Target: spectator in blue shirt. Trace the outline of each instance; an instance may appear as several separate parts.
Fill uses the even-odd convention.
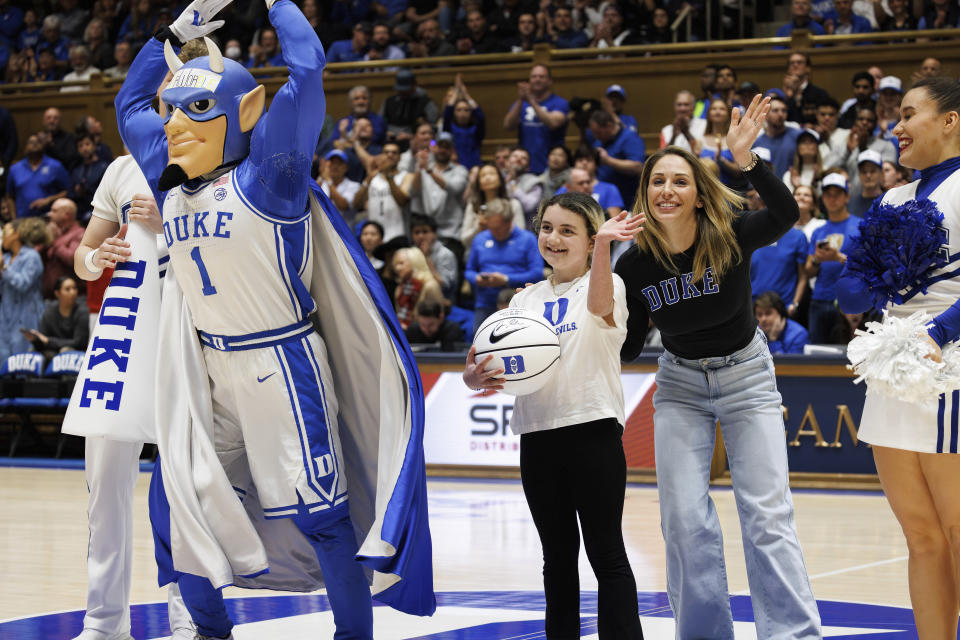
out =
[[[443,122],[443,130],[451,133],[460,163],[469,170],[475,166],[479,166],[482,162],[480,152],[482,143],[486,133],[485,124],[485,114],[478,104],[469,94],[459,72],[456,77],[454,86],[448,91],[448,95],[442,118]]]
[[[590,178],[590,193],[601,205],[607,214],[613,217],[626,207],[617,187],[611,183],[598,180],[597,175],[598,152],[596,148],[581,144],[574,153],[574,168],[586,171]]]
[[[834,0],[834,11],[825,13],[823,24],[825,30],[828,35],[839,35],[867,33],[874,31],[869,19],[853,13],[853,0]]]
[[[511,106],[504,119],[504,128],[508,130],[518,129],[518,145],[526,149],[530,156],[530,171],[536,174],[542,173],[546,169],[548,152],[556,146],[564,144],[570,108],[567,101],[552,92],[552,81],[550,71],[546,65],[536,64],[531,68],[528,81],[517,83],[518,91],[518,98]]]
[[[793,227],[777,240],[767,246],[759,248],[752,254],[750,271],[752,292],[755,298],[763,292],[775,291],[786,305],[786,314],[794,318],[807,288],[806,262],[809,251],[809,244],[805,233],[797,227]]]
[[[821,25],[812,19],[811,14],[811,4],[810,0],[792,0],[791,7],[792,18],[791,21],[781,26],[776,33],[776,37],[788,37],[796,29],[804,29],[808,30],[815,35],[825,35],[825,30]]]
[[[355,120],[359,118],[366,118],[373,127],[373,142],[379,145],[384,143],[386,132],[386,123],[380,115],[370,110],[371,97],[369,89],[361,84],[351,88],[348,94],[351,110],[350,114],[336,121],[332,136],[335,147],[344,150],[353,144],[352,137]]]
[[[570,192],[577,192],[589,195],[600,204],[607,216],[613,217],[620,213],[624,208],[619,192],[613,184],[596,181],[587,170],[574,167],[570,172],[567,182],[557,190],[554,195]]]
[[[23,25],[24,13],[21,8],[11,5],[9,0],[0,0],[0,35],[10,43],[15,43]]]
[[[637,135],[618,122],[607,111],[597,110],[590,116],[589,125],[595,139],[594,145],[597,149],[598,156],[597,179],[614,184],[617,188],[625,205],[629,208],[633,205],[639,183],[639,175],[642,170],[645,157],[645,145]]]
[[[350,144],[343,149],[348,156],[348,168],[347,177],[356,182],[362,182],[366,177],[367,169],[371,164],[373,159],[382,152],[382,146],[373,141],[373,126],[369,119],[365,117],[356,118],[353,129],[349,137],[341,140]],[[342,146],[338,143],[337,147]]]
[[[812,344],[828,343],[838,312],[836,304],[836,286],[844,265],[851,240],[859,235],[859,218],[850,215],[847,206],[849,199],[849,184],[840,171],[826,174],[822,181],[822,201],[828,216],[827,222],[812,232],[805,269],[809,278],[817,277],[811,297],[808,327]]]
[[[787,310],[781,297],[774,291],[767,291],[754,298],[754,311],[759,327],[765,334],[771,354],[785,353],[802,354],[805,346],[810,343],[808,332],[802,325],[787,317]]]
[[[580,48],[589,47],[590,39],[584,32],[573,27],[573,20],[572,11],[569,6],[561,5],[555,9],[552,20],[546,19],[546,37],[557,49]]]
[[[801,132],[799,128],[786,127],[788,104],[782,96],[773,95],[769,104],[769,111],[767,115],[765,132],[759,136],[754,146],[767,148],[770,152],[775,175],[780,176],[789,171],[796,149],[796,140]]]
[[[340,40],[333,43],[327,51],[327,63],[340,62],[353,62],[363,60],[368,48],[371,30],[369,24],[362,22],[358,22],[353,27],[351,39],[345,40]]]
[[[23,15],[23,26],[18,36],[11,43],[16,42],[17,48],[21,51],[28,49],[35,51],[41,36],[41,31],[38,25],[38,19],[36,11],[32,8],[26,10]]]
[[[624,109],[626,101],[626,93],[624,88],[618,84],[613,84],[606,89],[605,96],[610,103],[611,108],[625,127],[634,133],[639,135],[637,119],[633,116],[624,113]]]
[[[17,217],[39,216],[46,212],[57,198],[66,196],[71,184],[69,175],[60,162],[43,154],[42,144],[38,135],[34,134],[27,139],[24,158],[10,167],[7,179],[7,194],[14,199]]]
[[[38,57],[41,51],[49,50],[53,53],[57,70],[59,74],[64,74],[69,67],[69,42],[66,38],[61,36],[60,29],[60,21],[58,17],[54,15],[49,15],[43,20],[42,35],[37,44],[37,51]]]
[[[482,229],[473,239],[464,276],[473,289],[475,297],[473,333],[477,330],[484,320],[497,310],[497,296],[502,289],[523,287],[526,283],[537,282],[543,279],[543,262],[538,249],[536,236],[529,231],[517,228],[513,223],[513,212],[510,206],[502,206],[503,200],[497,200],[490,203],[479,222]]]

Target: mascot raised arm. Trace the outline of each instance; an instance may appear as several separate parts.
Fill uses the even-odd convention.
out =
[[[158,343],[156,420],[161,463],[151,488],[151,509],[161,584],[177,581],[201,636],[229,637],[232,627],[218,589],[230,584],[300,591],[326,586],[339,638],[372,638],[371,587],[374,598],[409,614],[428,615],[435,610],[423,456],[423,398],[418,369],[377,275],[334,206],[308,175],[326,109],[322,79],[324,51],[313,29],[292,1],[268,1],[269,19],[276,29],[290,77],[264,111],[265,91],[242,66],[224,57],[208,38],[209,55],[182,64],[175,52],[185,41],[206,36],[223,23],[212,19],[227,0],[195,0],[175,22],[142,47],[115,102],[121,136],[142,170],[161,208],[170,259],[162,300]],[[150,100],[168,73],[173,74],[161,95],[158,115]]]

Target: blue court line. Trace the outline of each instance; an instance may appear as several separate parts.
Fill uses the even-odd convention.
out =
[[[85,461],[82,459],[61,459],[39,458],[22,458],[0,457],[0,467],[21,468],[59,469],[80,470],[85,469]],[[140,472],[152,472],[154,466],[154,462],[144,461],[140,461]]]

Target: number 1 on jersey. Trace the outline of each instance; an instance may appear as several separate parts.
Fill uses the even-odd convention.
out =
[[[200,254],[200,248],[197,246],[191,250],[190,255],[196,264],[198,268],[203,285],[202,292],[205,296],[213,295],[217,293],[215,286],[213,286],[206,268]]]

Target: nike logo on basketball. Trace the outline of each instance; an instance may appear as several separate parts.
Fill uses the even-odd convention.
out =
[[[262,378],[258,376],[257,379],[258,383],[262,383],[263,382],[272,376],[276,374],[276,372],[272,372],[274,373],[269,374],[266,376],[262,377]]]
[[[519,331],[525,328],[524,326],[517,327],[509,329],[505,331],[497,332],[501,325],[496,326],[490,334],[490,343],[494,344],[498,342],[505,337],[511,334]]]

